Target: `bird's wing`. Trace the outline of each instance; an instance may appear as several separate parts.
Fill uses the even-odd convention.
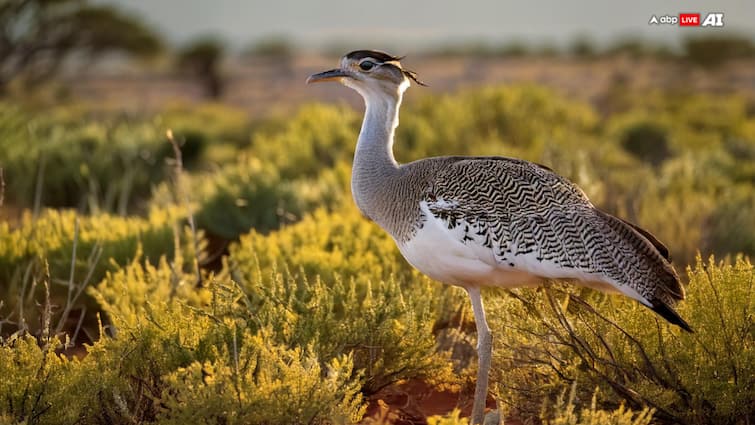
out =
[[[653,307],[659,302],[670,305],[685,296],[675,271],[668,261],[668,250],[648,232],[596,209],[579,187],[545,167],[524,160],[496,157],[448,158],[430,179],[422,198],[426,206],[427,219],[439,220],[448,233],[458,239],[476,253],[486,253],[479,258],[485,262],[495,261],[501,268],[512,267],[546,278],[571,278],[609,283],[617,290]]]

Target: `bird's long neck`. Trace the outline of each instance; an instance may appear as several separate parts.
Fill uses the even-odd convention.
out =
[[[398,125],[398,114],[402,96],[400,90],[395,96],[381,93],[363,93],[366,109],[364,118],[357,144],[352,173],[352,194],[357,205],[363,213],[377,220],[376,214],[383,210],[379,204],[384,201],[386,186],[398,172],[399,166],[393,155],[392,149],[395,130]]]

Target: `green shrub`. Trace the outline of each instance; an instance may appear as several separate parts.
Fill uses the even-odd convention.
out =
[[[577,407],[574,403],[576,383],[574,384],[568,398],[564,397],[564,392],[560,395],[553,406],[549,408],[544,408],[540,416],[543,425],[649,425],[653,418],[653,410],[646,408],[639,412],[634,412],[621,405],[615,410],[611,411],[601,410],[597,408],[597,390],[594,394],[589,408],[582,408],[577,414]]]
[[[664,423],[713,424],[742,424],[755,416],[751,402],[755,397],[755,343],[752,318],[754,269],[750,262],[739,257],[734,264],[698,261],[694,269],[689,269],[688,299],[678,306],[679,313],[690,321],[695,334],[682,333],[633,301],[603,295],[587,290],[548,290],[543,297],[530,292],[512,292],[510,297],[490,297],[492,325],[497,341],[494,363],[502,399],[520,409],[533,412],[537,407],[531,401],[552,397],[575,380],[583,388],[599,388],[607,398],[601,405],[611,408],[625,402],[634,408],[651,407],[656,410],[655,419]],[[575,398],[583,403],[591,396],[578,388]]]
[[[752,131],[753,120],[748,112],[747,99],[739,96],[720,96],[696,94],[671,93],[661,91],[641,92],[630,92],[616,107],[620,112],[608,117],[605,126],[609,136],[615,138],[634,126],[649,125],[665,132],[672,152],[676,154],[684,152],[707,153],[718,148],[728,140],[733,139],[753,140],[754,135]]]
[[[103,376],[93,368],[91,362],[70,359],[55,354],[54,347],[40,348],[38,341],[28,336],[0,342],[0,372],[4,377],[0,382],[0,394],[4,402],[0,405],[0,423],[54,424],[72,424],[97,411],[96,399],[91,391],[102,383]]]
[[[104,272],[112,263],[125,264],[134,257],[139,247],[146,257],[156,259],[162,254],[173,250],[173,227],[175,222],[181,218],[181,213],[174,209],[160,211],[156,210],[146,218],[131,217],[126,218],[103,214],[95,216],[81,216],[71,210],[46,210],[36,219],[28,210],[17,225],[12,227],[6,222],[0,223],[0,266],[2,272],[3,280],[7,282],[11,274],[7,271],[17,263],[34,258],[44,259],[49,263],[51,275],[56,278],[67,277],[70,271],[75,234],[78,230],[76,268],[75,275],[81,276],[90,271],[96,280],[104,276]],[[91,255],[97,245],[103,250],[102,260],[93,272],[85,268],[85,259]]]
[[[755,256],[755,193],[753,193],[752,186],[744,185],[737,185],[729,189],[719,200],[711,216],[711,225],[707,234],[708,250],[722,257],[732,252],[741,252],[751,257]]]
[[[254,158],[242,157],[235,163],[213,172],[206,172],[185,177],[181,184],[185,197],[194,212],[197,225],[211,234],[232,240],[252,229],[262,232],[273,230],[284,224],[296,221],[305,213],[319,206],[330,207],[340,202],[346,191],[348,170],[344,165],[322,172],[318,179],[283,180],[274,167]],[[173,185],[165,183],[156,188],[151,204],[153,208],[161,209],[184,204],[184,196],[174,194]]]
[[[347,356],[335,358],[323,367],[314,355],[304,353],[301,348],[287,349],[277,346],[271,346],[262,337],[245,332],[236,354],[229,353],[227,347],[219,357],[233,360],[201,363],[195,362],[187,367],[178,369],[166,378],[167,388],[163,390],[164,406],[158,421],[165,424],[204,423],[208,424],[225,423],[250,424],[280,423],[291,424],[307,424],[328,423],[336,418],[345,423],[357,423],[364,412],[358,382],[352,380],[351,359]]]
[[[696,252],[715,253],[750,252],[743,245],[741,235],[718,230],[723,222],[717,217],[731,209],[723,204],[739,196],[741,205],[747,205],[747,196],[733,194],[739,184],[752,187],[752,163],[748,160],[755,135],[752,131],[753,123],[747,112],[746,101],[738,97],[687,95],[671,96],[661,93],[651,93],[641,98],[630,97],[626,111],[610,116],[606,124],[606,132],[609,140],[626,149],[639,159],[656,166],[651,168],[637,161],[607,163],[603,161],[594,161],[590,166],[600,178],[599,191],[594,191],[589,185],[584,188],[597,205],[647,228],[668,245],[676,263],[682,266],[693,263]],[[666,142],[650,146],[650,140],[661,134]],[[631,139],[643,135],[645,141],[632,148]],[[649,143],[642,151],[632,151],[642,147],[642,143]],[[744,229],[748,228],[746,221],[740,220]]]
[[[365,372],[364,391],[372,393],[389,384],[405,378],[424,377],[441,381],[448,378],[450,364],[444,353],[436,353],[433,329],[443,312],[449,300],[450,289],[419,276],[402,261],[391,239],[375,225],[363,219],[353,208],[347,211],[330,214],[320,211],[296,224],[265,236],[252,232],[230,248],[230,262],[233,275],[248,295],[257,321],[263,326],[272,329],[279,340],[290,346],[311,346],[321,358],[331,358],[346,352],[353,353],[355,369]]]
[[[67,308],[95,307],[91,300],[79,289],[99,282],[108,270],[114,270],[140,256],[153,261],[166,253],[175,252],[176,231],[181,241],[178,222],[181,217],[177,210],[155,211],[146,218],[124,218],[102,214],[94,217],[78,216],[74,211],[56,210],[45,210],[36,220],[29,212],[25,213],[17,227],[12,227],[6,222],[0,223],[0,291],[3,302],[1,311],[4,317],[14,317],[18,327],[37,332],[41,329],[34,305],[44,298],[42,282],[49,279],[51,298],[60,308],[56,314]],[[186,243],[181,255],[193,258],[193,248]],[[88,326],[94,326],[94,314],[90,314],[86,322]],[[75,295],[78,300],[73,306],[69,303]],[[1,335],[16,329],[2,329]]]
[[[351,162],[359,130],[361,115],[350,109],[342,106],[338,107],[323,105],[309,105],[301,108],[294,117],[288,118],[282,126],[272,126],[267,131],[262,127],[253,136],[249,154],[265,163],[275,167],[284,180],[317,176],[322,170],[332,167],[339,163]]]
[[[217,145],[230,145],[236,147],[246,147],[249,143],[249,136],[254,125],[250,120],[247,112],[241,109],[233,108],[219,103],[187,104],[170,104],[154,118],[155,125],[164,129],[172,129],[176,135],[183,136],[187,139],[197,139],[197,145],[210,150]],[[189,153],[184,154],[189,158],[195,158]]]
[[[122,214],[134,210],[149,195],[152,183],[165,177],[164,160],[173,152],[163,136],[163,130],[147,122],[133,120],[124,116],[117,116],[105,120],[80,117],[76,123],[55,115],[32,115],[16,107],[0,103],[0,162],[5,170],[6,190],[6,202],[21,207],[33,207],[38,197],[41,206],[58,207],[70,207],[89,212],[110,211]],[[187,163],[193,159],[186,154]]]
[[[8,202],[19,207],[33,207],[37,195],[42,206],[75,208],[87,212],[117,212],[123,215],[129,212],[141,210],[154,185],[167,177],[173,170],[166,165],[166,160],[174,156],[173,148],[164,137],[166,129],[172,128],[181,146],[184,167],[189,170],[208,167],[207,163],[235,160],[236,155],[227,152],[248,145],[252,125],[245,112],[220,105],[210,104],[197,106],[173,105],[154,117],[131,116],[120,114],[95,114],[75,105],[51,110],[44,114],[33,114],[20,107],[0,103],[0,162],[5,170]]]
[[[641,160],[657,166],[666,160],[670,155],[667,135],[665,130],[659,126],[647,123],[643,123],[628,129],[622,138],[621,143],[623,148]]]
[[[543,150],[552,145],[582,146],[596,129],[597,119],[595,112],[587,105],[569,101],[549,90],[533,86],[512,86],[508,87],[492,87],[464,92],[454,95],[426,96],[415,102],[408,102],[402,113],[400,126],[397,131],[395,150],[399,159],[405,162],[428,156],[445,155],[516,155],[530,160],[541,161]]]
[[[238,244],[232,245],[230,249],[231,262],[238,277],[244,281],[256,281],[265,277],[260,273],[268,273],[272,270],[289,268],[298,279],[333,281],[339,276],[347,280],[353,278],[363,285],[369,281],[388,280],[393,277],[403,281],[420,279],[420,275],[406,263],[389,235],[375,224],[366,219],[350,204],[332,213],[322,210],[317,210],[297,223],[266,235],[253,231],[241,238]]]
[[[276,343],[267,331],[251,332],[244,317],[236,315],[235,299],[213,295],[222,288],[217,286],[202,290],[212,301],[203,300],[190,285],[175,285],[176,272],[163,259],[158,266],[143,265],[138,261],[108,276],[99,288],[90,288],[90,294],[101,303],[111,322],[112,337],[104,336],[106,329],[100,328],[101,338],[87,349],[87,355],[81,359],[68,359],[55,353],[55,340],[41,340],[48,348],[42,348],[32,337],[18,337],[0,342],[0,372],[5,377],[0,384],[0,418],[8,422],[41,424],[202,423],[286,423],[297,424],[324,423],[336,419],[349,423],[357,422],[364,413],[358,374],[353,371],[351,357],[342,354],[326,361],[318,359],[307,347],[287,348]],[[189,281],[192,277],[179,274],[178,281]]]
[[[113,322],[117,337],[108,343],[116,345],[116,352],[135,351],[128,361],[121,360],[121,369],[128,368],[128,375],[144,377],[145,382],[131,387],[132,395],[128,398],[138,403],[140,391],[149,390],[161,402],[152,406],[160,423],[211,423],[226,418],[232,423],[315,423],[337,416],[345,417],[349,422],[358,420],[363,412],[359,387],[359,374],[353,371],[351,358],[341,353],[329,358],[319,357],[313,349],[303,344],[282,345],[268,328],[258,326],[257,313],[238,301],[244,296],[235,285],[227,286],[212,280],[207,288],[196,290],[191,275],[177,275],[164,260],[158,267],[136,263],[111,275],[100,285],[91,291]],[[103,355],[112,356],[113,347],[104,347]]]

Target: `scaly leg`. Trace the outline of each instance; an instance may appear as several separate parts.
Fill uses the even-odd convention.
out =
[[[492,335],[487,323],[481,296],[480,288],[476,287],[471,287],[467,289],[472,305],[477,330],[478,340],[477,346],[478,354],[478,372],[471,421],[472,425],[482,424],[484,417],[484,410],[486,403],[488,384],[488,376],[491,363],[492,349]]]

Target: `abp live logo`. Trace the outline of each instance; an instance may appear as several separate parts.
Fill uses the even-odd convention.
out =
[[[701,21],[701,13],[681,13],[677,16],[673,15],[663,15],[659,16],[653,15],[649,21],[649,25],[672,25],[687,26],[716,27],[724,27],[724,22],[723,20],[724,14],[719,12],[711,12],[706,15],[705,19]]]
[[[700,13],[679,13],[679,26],[700,26]]]

